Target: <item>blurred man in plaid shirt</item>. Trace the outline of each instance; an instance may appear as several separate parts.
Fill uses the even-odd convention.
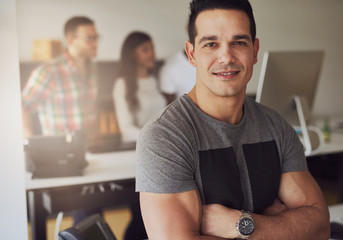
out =
[[[34,134],[33,130],[32,115],[37,112],[42,135],[64,135],[79,130],[87,130],[95,128],[96,114],[95,110],[97,93],[97,84],[94,66],[92,59],[96,56],[99,37],[93,21],[86,17],[73,17],[67,21],[64,28],[64,32],[66,41],[66,48],[62,55],[55,59],[41,65],[33,71],[24,88],[22,94],[23,106],[24,138]]]
[[[95,65],[91,60],[96,56],[99,36],[96,30],[94,22],[89,18],[81,16],[70,18],[65,24],[64,31],[66,42],[66,48],[62,55],[37,67],[31,74],[22,92],[23,112],[24,137],[28,137],[34,134],[32,116],[37,112],[42,135],[53,136],[64,135],[81,130],[90,138],[95,128],[96,120],[96,112],[97,82],[95,70]],[[89,209],[85,210],[73,210],[74,224],[76,224],[91,214],[100,212],[100,209]]]

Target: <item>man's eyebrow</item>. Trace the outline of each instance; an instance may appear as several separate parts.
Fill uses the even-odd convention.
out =
[[[199,40],[199,44],[200,44],[206,41],[211,41],[216,40],[219,38],[217,36],[213,35],[207,35],[209,36],[204,36]]]
[[[245,34],[238,34],[240,35],[236,35],[232,38],[235,40],[245,40],[252,41],[249,35]]]

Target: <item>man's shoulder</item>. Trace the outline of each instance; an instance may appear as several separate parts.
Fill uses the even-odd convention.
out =
[[[181,119],[187,118],[187,116],[189,113],[191,105],[190,101],[186,95],[184,95],[178,98],[163,109],[157,114],[148,122],[151,124],[153,123],[157,124],[167,122],[175,122],[175,124],[181,124]]]
[[[246,97],[245,102],[248,106],[253,115],[257,115],[262,117],[266,117],[274,119],[283,119],[283,117],[275,110],[262,104],[257,102],[253,99],[250,97]]]
[[[176,132],[184,131],[190,124],[190,116],[192,113],[190,100],[185,95],[178,98],[159,112],[152,117],[144,126],[142,130],[143,134],[149,132],[153,132],[153,134],[160,132],[167,132],[171,131]]]
[[[276,132],[282,133],[286,132],[292,129],[292,127],[288,121],[279,113],[275,110],[269,107],[263,105],[259,103],[252,99],[251,99],[246,98],[246,102],[248,105],[249,112],[250,117],[247,121],[253,121],[256,123],[260,123],[260,126],[264,126],[266,127],[275,129]]]
[[[38,65],[33,71],[34,72],[51,71],[56,69],[61,65],[66,64],[66,60],[64,56],[60,56],[46,61],[45,61]]]

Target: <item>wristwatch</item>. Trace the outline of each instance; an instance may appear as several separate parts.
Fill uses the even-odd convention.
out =
[[[249,237],[253,232],[255,228],[255,226],[254,221],[250,212],[248,211],[241,210],[242,214],[242,215],[236,224],[236,228],[238,233],[238,239],[248,239]]]

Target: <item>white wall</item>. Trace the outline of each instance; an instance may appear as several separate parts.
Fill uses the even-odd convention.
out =
[[[254,92],[257,87],[258,77],[264,51],[271,50],[325,50],[324,63],[315,101],[314,110],[314,114],[321,117],[326,115],[343,117],[343,100],[342,96],[343,90],[343,30],[342,26],[343,22],[343,0],[251,0],[255,15],[255,19],[257,24],[257,34],[260,39],[261,46],[259,58],[259,63],[255,67],[255,72],[249,87],[248,91]]]
[[[1,137],[0,142],[0,185],[1,192],[0,205],[0,225],[1,239],[27,239],[27,224],[24,180],[24,159],[22,150],[21,131],[21,121],[19,79],[18,52],[17,41],[16,22],[15,1],[11,0],[0,0],[0,53],[0,71],[1,75],[0,86],[0,111],[1,113],[0,128]]]
[[[134,30],[140,30],[145,31],[151,35],[155,43],[157,57],[163,58],[171,54],[178,49],[184,47],[185,40],[187,39],[186,31],[186,27],[188,8],[188,0],[131,0],[127,1],[119,0],[73,0],[69,1],[65,0],[52,0],[48,1],[44,0],[17,0],[20,59],[23,60],[28,60],[32,59],[31,48],[32,39],[41,38],[54,38],[63,40],[63,27],[66,20],[75,15],[86,15],[93,19],[101,36],[101,40],[99,44],[98,59],[104,60],[109,59],[119,59],[120,51],[123,40],[128,33]]]
[[[96,22],[100,33],[103,37],[100,43],[98,58],[102,60],[111,59],[118,59],[120,49],[123,39],[129,31],[137,29],[146,31],[151,34],[155,42],[157,57],[164,58],[183,47],[187,36],[185,28],[188,12],[188,0],[131,0],[127,1],[117,0],[48,0],[17,0],[18,9],[19,42],[20,60],[31,60],[31,40],[38,38],[52,38],[63,39],[62,27],[66,19],[75,14],[84,14],[93,18]],[[342,28],[343,18],[343,0],[251,0],[254,9],[257,26],[257,34],[261,41],[261,49],[259,57],[259,62],[255,67],[255,72],[248,86],[248,93],[255,93],[257,86],[263,52],[267,50],[325,50],[325,59],[314,107],[314,112],[316,116],[335,115],[343,115],[343,108],[337,107],[343,103],[340,95],[343,90],[343,46],[343,32]]]

